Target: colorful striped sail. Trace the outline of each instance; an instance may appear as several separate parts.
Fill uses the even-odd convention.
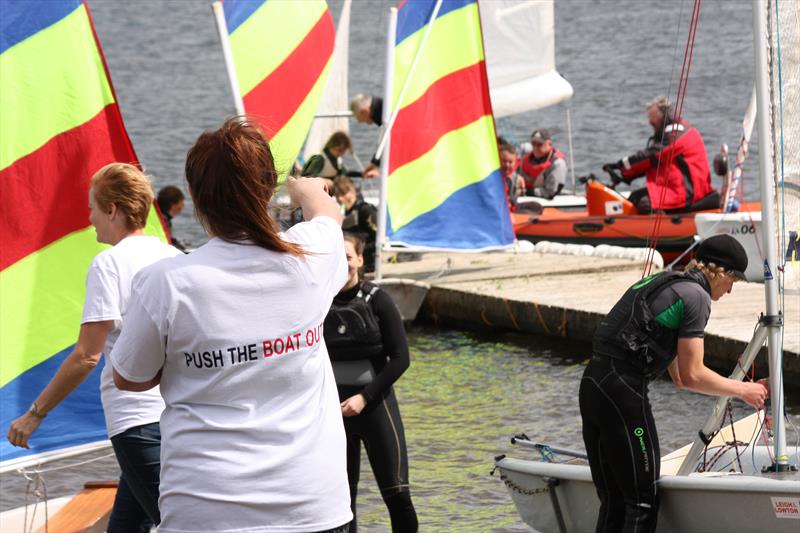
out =
[[[324,89],[334,50],[335,30],[333,19],[324,0],[287,1],[283,0],[224,0],[223,6],[237,82],[245,113],[259,121],[270,142],[270,146],[278,169],[283,176],[290,170],[301,148],[310,127]]]
[[[514,237],[499,168],[499,160],[487,78],[478,7],[474,0],[443,0],[407,85],[406,81],[421,47],[436,0],[415,0],[403,3],[398,12],[391,109],[396,110],[400,96],[399,110],[391,131],[389,159],[387,235],[392,242],[421,247],[467,250],[488,249],[506,246],[513,242]],[[406,84],[405,95],[400,93]]]
[[[5,434],[10,423],[28,409],[70,351],[77,338],[85,289],[85,276],[91,260],[103,247],[96,242],[94,229],[89,224],[88,194],[91,175],[105,164],[116,161],[136,163],[136,157],[125,129],[87,7],[81,0],[3,0],[0,22],[0,218],[0,429]],[[0,462],[4,463],[28,455],[107,439],[98,389],[100,369],[48,416],[31,440],[31,451],[12,447],[4,438],[0,440]],[[154,209],[150,215],[147,232],[165,238],[164,231]]]

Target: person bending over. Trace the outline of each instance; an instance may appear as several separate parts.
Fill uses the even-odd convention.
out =
[[[392,384],[397,381],[409,365],[408,344],[402,319],[391,297],[377,286],[360,280],[359,271],[363,264],[363,242],[357,236],[345,234],[345,249],[348,267],[348,280],[334,300],[324,324],[324,336],[333,364],[347,439],[347,464],[353,520],[349,533],[356,533],[356,501],[360,470],[360,448],[363,441],[383,499],[389,511],[393,533],[412,533],[418,530],[418,521],[410,494],[408,475],[408,459],[402,420]]]
[[[596,532],[655,532],[659,504],[658,481],[661,460],[657,433],[648,398],[648,383],[667,370],[676,387],[714,396],[735,396],[758,409],[763,406],[768,394],[763,383],[742,382],[725,378],[705,366],[703,337],[712,302],[731,292],[734,282],[743,279],[748,257],[741,245],[729,235],[718,235],[705,240],[699,247],[696,259],[689,263],[684,273],[664,272],[643,279],[631,286],[600,323],[593,338],[593,354],[580,382],[579,399],[583,437],[595,486],[601,503]]]

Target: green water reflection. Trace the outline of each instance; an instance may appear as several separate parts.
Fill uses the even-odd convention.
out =
[[[507,453],[519,457],[532,456],[527,451],[512,448],[508,439],[516,433],[524,432],[536,441],[583,450],[577,391],[590,346],[550,342],[544,339],[517,335],[478,336],[470,333],[416,327],[409,332],[412,365],[396,386],[407,437],[412,495],[423,532],[525,532],[531,530],[519,519],[508,492],[497,476],[489,476],[495,454]],[[650,396],[663,450],[667,452],[691,441],[711,410],[714,398],[678,390],[666,379],[650,384]],[[366,457],[362,457],[361,480],[359,494],[359,531],[366,533],[390,531],[388,515],[378,493]],[[800,425],[800,399],[795,391],[790,391],[787,400],[790,424]],[[734,404],[735,417],[752,412],[746,405]],[[798,434],[791,425],[789,438],[794,442]]]
[[[494,456],[509,448],[508,439],[516,431],[538,430],[531,421],[542,421],[536,436],[566,445],[579,437],[579,416],[575,396],[582,371],[582,357],[570,359],[543,347],[535,353],[523,345],[476,337],[460,332],[433,330],[413,330],[410,335],[412,365],[396,386],[408,440],[412,494],[419,517],[421,531],[529,531],[517,515],[505,488],[498,478],[489,475]],[[379,497],[367,461],[363,460],[359,498],[359,530],[366,532],[389,531],[388,515]]]

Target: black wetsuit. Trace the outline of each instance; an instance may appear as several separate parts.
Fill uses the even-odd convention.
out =
[[[364,257],[364,272],[373,272],[375,267],[375,254],[377,219],[377,208],[371,204],[367,203],[359,192],[356,202],[345,212],[342,227],[343,231],[356,234],[364,240],[365,246],[363,255]]]
[[[665,370],[676,355],[678,338],[702,338],[710,311],[710,287],[704,275],[697,269],[683,275],[675,274],[659,274],[635,284],[628,290],[600,324],[593,340],[593,356],[584,373],[579,392],[580,409],[583,421],[583,436],[594,482],[601,502],[596,532],[655,532],[659,501],[656,482],[660,469],[660,451],[657,433],[648,398],[648,382]],[[631,317],[637,292],[642,296],[650,313],[647,317],[656,328],[647,333]],[[649,283],[658,282],[664,276],[675,276],[672,281],[649,294],[645,292]]]
[[[361,393],[367,402],[360,415],[343,418],[347,440],[347,466],[351,495],[351,505],[354,517],[350,531],[354,533],[357,529],[356,514],[357,487],[360,474],[360,453],[361,441],[365,445],[371,466],[382,496],[389,510],[393,532],[416,532],[419,526],[409,491],[407,452],[402,421],[392,385],[409,366],[409,355],[406,334],[399,311],[389,295],[372,284],[364,282],[336,296],[324,324],[324,336],[337,378],[337,385],[341,401]],[[347,364],[364,366],[371,369],[371,378],[353,378],[341,369]]]

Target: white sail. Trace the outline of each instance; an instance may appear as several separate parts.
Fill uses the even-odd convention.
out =
[[[344,0],[338,24],[330,73],[316,115],[322,115],[340,113],[349,109],[348,96],[348,67],[351,0]],[[333,118],[315,118],[309,131],[303,151],[304,161],[313,155],[321,152],[328,138],[336,131],[342,131],[349,134],[349,117],[342,116]]]
[[[788,292],[796,294],[800,287],[800,258],[796,249],[792,259],[786,257],[787,249],[791,247],[792,231],[795,239],[800,229],[800,1],[782,1],[774,4],[770,3],[771,11],[768,22],[770,29],[770,78],[772,95],[771,120],[773,165],[774,169],[773,176],[776,194],[775,203],[777,210],[776,246],[779,265],[784,264],[782,286]]]
[[[495,117],[501,117],[546,107],[568,99],[573,95],[572,87],[555,69],[554,21],[554,0],[531,0],[523,2],[516,0],[492,0],[479,3],[491,100]]]

